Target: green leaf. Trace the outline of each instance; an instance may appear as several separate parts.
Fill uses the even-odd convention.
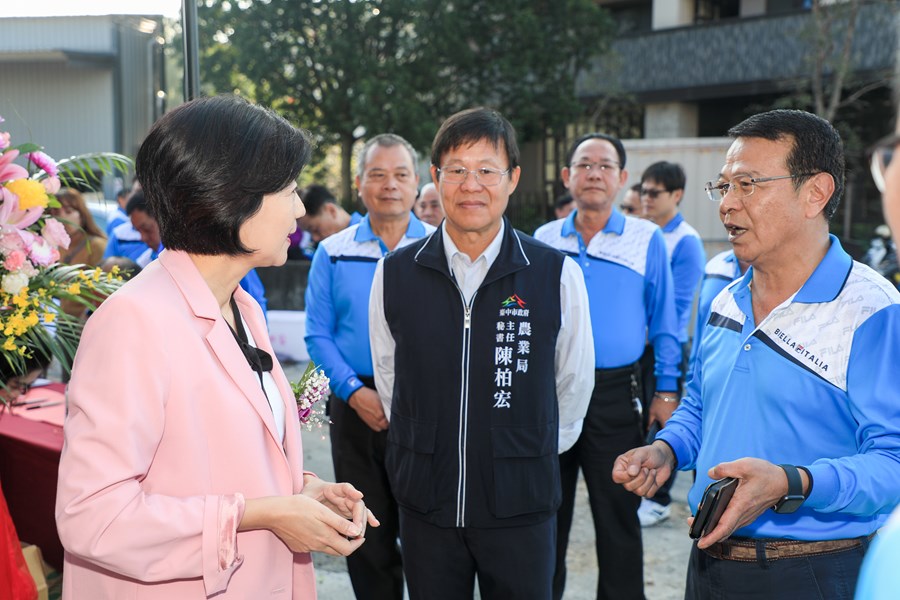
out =
[[[27,153],[35,152],[43,150],[43,147],[33,143],[24,143],[13,147],[17,150],[23,155]]]

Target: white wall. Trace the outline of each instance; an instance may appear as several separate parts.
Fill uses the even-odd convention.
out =
[[[726,151],[733,141],[729,138],[681,138],[679,139],[657,139],[623,140],[627,156],[627,169],[629,174],[627,187],[640,182],[641,172],[652,163],[663,160],[680,164],[686,173],[686,185],[684,197],[681,203],[681,210],[687,222],[697,229],[702,238],[707,242],[719,242],[727,239],[718,216],[718,204],[709,200],[703,188],[707,181],[715,179],[724,163]]]
[[[63,63],[0,63],[0,115],[6,119],[1,128],[12,133],[12,142],[17,145],[26,142],[33,142],[44,146],[47,153],[57,160],[77,154],[115,150],[113,107],[113,78],[111,69],[89,68],[72,69]]]
[[[694,10],[695,0],[654,0],[652,8],[652,29],[654,30],[691,25],[694,21]]]

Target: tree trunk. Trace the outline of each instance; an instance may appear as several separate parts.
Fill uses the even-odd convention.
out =
[[[341,144],[341,200],[345,209],[352,213],[356,208],[356,201],[353,192],[353,178],[351,168],[351,163],[354,139],[351,133],[346,133],[341,135],[340,146]]]

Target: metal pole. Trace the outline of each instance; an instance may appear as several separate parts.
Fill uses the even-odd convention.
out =
[[[182,0],[182,16],[184,51],[184,100],[188,101],[199,96],[199,60],[198,27],[197,9],[196,0]]]

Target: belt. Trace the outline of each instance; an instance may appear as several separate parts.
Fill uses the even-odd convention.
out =
[[[875,534],[857,538],[819,541],[778,540],[764,539],[728,539],[718,542],[703,550],[709,555],[717,559],[745,562],[772,561],[783,559],[829,554],[848,550],[859,547],[871,540]]]
[[[639,361],[625,366],[614,368],[595,368],[595,381],[605,381],[631,377],[630,376],[639,372]]]

